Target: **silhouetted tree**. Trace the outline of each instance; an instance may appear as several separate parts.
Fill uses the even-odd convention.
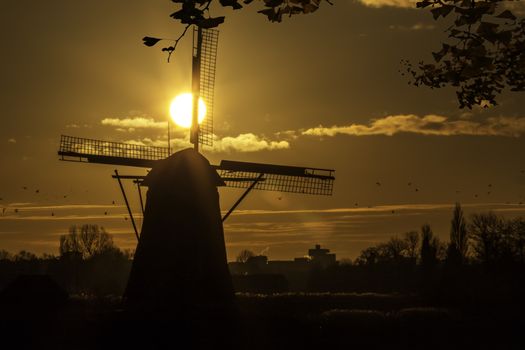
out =
[[[418,8],[429,8],[435,20],[454,14],[455,19],[446,30],[449,40],[443,43],[441,49],[433,53],[434,63],[421,62],[415,67],[406,60],[407,71],[413,78],[412,83],[417,86],[422,85],[432,88],[455,87],[460,108],[482,105],[496,105],[496,97],[506,88],[512,91],[525,91],[525,19],[516,17],[508,8],[508,2],[502,0],[484,1],[464,0],[424,0],[417,3]]]
[[[510,263],[516,261],[523,261],[523,244],[524,246],[523,220],[510,221],[506,221],[490,211],[489,213],[479,214],[473,215],[472,222],[469,227],[471,232],[474,253],[474,257],[481,263],[490,265],[502,263]]]
[[[525,264],[525,220],[522,218],[515,218],[511,224],[513,228],[514,233],[513,238],[513,242],[515,249],[516,258],[517,262],[522,263],[520,264]]]
[[[0,260],[9,260],[11,259],[11,255],[8,251],[1,249],[0,252]]]
[[[407,257],[409,246],[407,241],[398,237],[394,236],[389,239],[386,243],[381,246],[384,252],[385,258],[395,261],[401,261],[405,257]]]
[[[80,255],[83,259],[87,259],[96,255],[101,254],[107,251],[116,249],[110,235],[106,232],[104,228],[97,225],[84,224],[80,228],[75,225],[71,226],[69,230],[69,234],[60,236],[60,243],[59,250],[61,257],[69,254]]]
[[[369,247],[361,251],[360,255],[355,259],[356,264],[359,265],[371,265],[379,263],[380,259],[380,254],[379,250],[377,246],[372,246],[374,247]]]
[[[453,217],[451,221],[450,238],[449,246],[447,253],[447,259],[452,263],[456,264],[460,264],[464,262],[466,258],[468,250],[468,233],[466,228],[467,224],[460,204],[456,203],[453,213]]]
[[[404,239],[406,242],[406,252],[407,256],[415,262],[417,261],[418,254],[419,236],[417,231],[410,231],[405,233],[405,235]]]
[[[420,254],[421,260],[421,264],[424,270],[432,270],[436,265],[438,260],[437,255],[439,242],[437,238],[433,236],[433,232],[429,224],[424,224],[421,229],[421,249]]]
[[[14,260],[17,261],[33,261],[38,259],[36,255],[33,253],[23,250],[20,251],[14,256]]]
[[[255,255],[252,251],[245,249],[244,249],[240,251],[236,258],[236,261],[242,263],[246,263],[249,259],[254,257]]]

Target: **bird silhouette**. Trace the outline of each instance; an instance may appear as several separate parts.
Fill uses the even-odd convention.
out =
[[[408,182],[408,184],[406,185],[411,186],[412,184],[412,182]]]
[[[477,198],[478,196],[478,194],[475,194],[474,197]]]
[[[357,207],[358,205],[357,201],[356,203],[353,204]]]
[[[395,210],[392,210],[391,213],[394,214],[395,212]]]
[[[27,187],[25,186],[22,187],[23,190],[27,190]]]
[[[381,183],[380,182],[376,182],[377,187],[378,186],[381,186]]]
[[[14,210],[15,213],[18,213],[19,210],[16,208]]]
[[[63,198],[67,198],[67,195],[64,195]]]
[[[415,192],[419,192],[419,189],[417,188],[416,187]]]
[[[35,193],[39,194],[38,193],[40,192],[38,188],[36,191],[35,189]]]
[[[108,211],[104,212],[104,216],[105,215],[109,214],[106,212]]]

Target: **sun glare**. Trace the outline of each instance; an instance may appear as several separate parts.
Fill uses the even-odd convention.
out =
[[[173,121],[178,125],[185,128],[190,128],[192,123],[193,102],[193,97],[191,93],[186,93],[178,95],[171,103],[170,108],[170,114]],[[198,123],[200,124],[204,119],[206,115],[206,106],[202,98],[199,98],[199,104]]]

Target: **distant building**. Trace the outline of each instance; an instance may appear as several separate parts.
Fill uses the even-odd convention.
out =
[[[303,257],[298,257],[293,260],[277,260],[269,261],[267,256],[262,255],[250,257],[246,262],[230,262],[229,266],[231,274],[239,276],[272,275],[276,276],[280,275],[285,277],[288,282],[289,291],[299,291],[307,289],[308,277],[311,269],[316,267],[325,268],[337,264],[336,258],[336,254],[331,254],[329,249],[321,248],[321,245],[317,245],[313,248],[308,250],[308,255]],[[244,285],[249,282],[256,282],[249,280],[243,280]]]
[[[309,249],[308,254],[311,259],[311,263],[320,267],[325,268],[336,264],[337,263],[335,254],[329,254],[330,250],[321,248],[321,247],[318,243],[314,249]]]

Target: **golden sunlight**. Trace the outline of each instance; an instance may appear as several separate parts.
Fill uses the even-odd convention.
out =
[[[178,125],[185,128],[190,128],[192,123],[193,101],[193,97],[191,93],[186,93],[178,95],[171,103],[170,108],[170,114],[173,121]],[[206,106],[202,98],[199,98],[199,105],[198,122],[199,124],[204,120],[207,111]]]

